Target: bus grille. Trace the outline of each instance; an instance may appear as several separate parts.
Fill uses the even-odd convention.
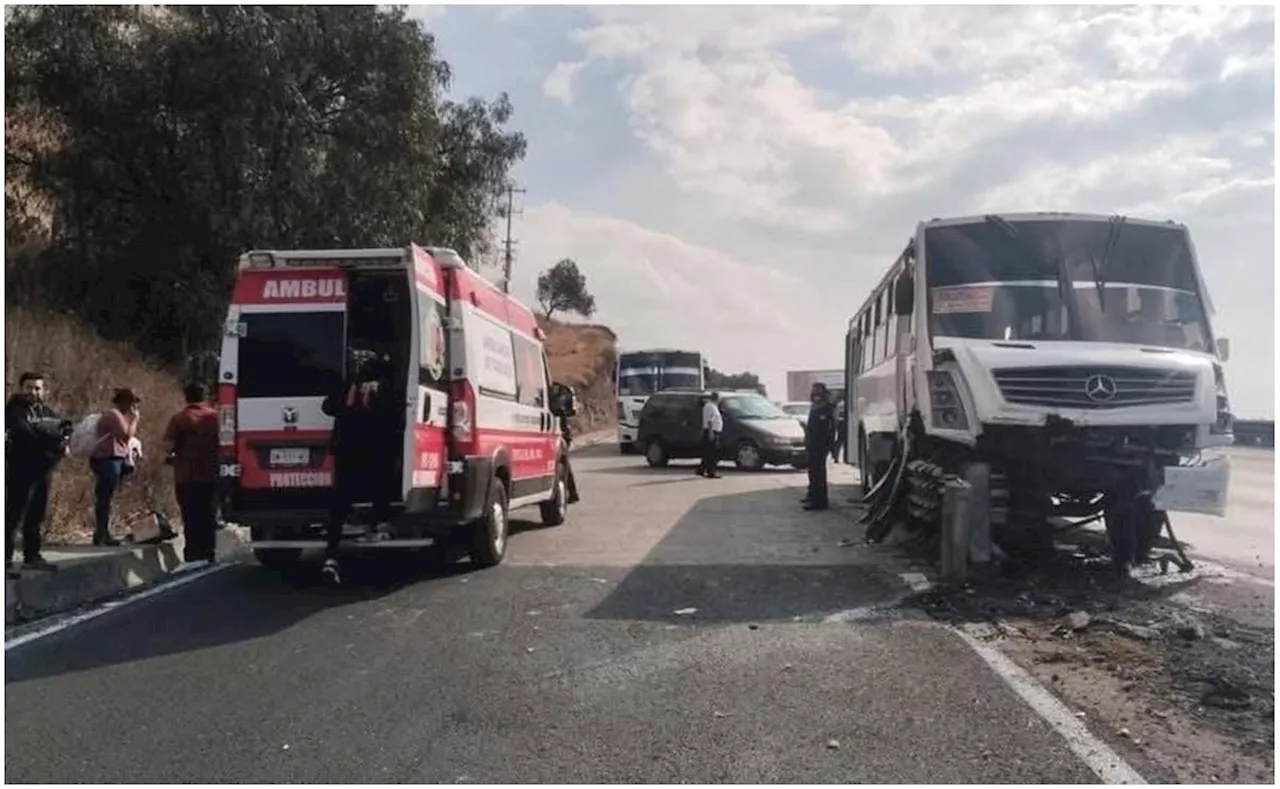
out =
[[[1128,367],[1073,367],[1014,368],[994,370],[993,375],[1005,400],[1012,404],[1067,408],[1096,409],[1185,403],[1194,400],[1197,376],[1191,372]]]

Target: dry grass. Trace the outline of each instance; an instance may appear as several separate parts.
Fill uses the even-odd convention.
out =
[[[140,434],[146,457],[118,494],[113,510],[113,526],[118,535],[123,524],[154,506],[176,520],[178,511],[172,495],[172,478],[161,459],[163,430],[170,416],[184,406],[180,381],[173,373],[157,367],[127,345],[107,342],[71,317],[38,312],[28,308],[8,306],[5,318],[5,391],[15,391],[22,371],[37,371],[46,375],[50,404],[64,417],[76,420],[105,407],[114,387],[132,386],[144,400]],[[87,542],[92,532],[93,514],[92,477],[85,459],[68,457],[56,469],[45,533],[50,544],[70,544]]]
[[[574,433],[586,433],[616,425],[616,408],[610,374],[616,360],[616,335],[607,327],[595,324],[573,324],[538,319],[547,336],[546,347],[553,380],[573,387],[577,393],[579,414],[573,421]]]

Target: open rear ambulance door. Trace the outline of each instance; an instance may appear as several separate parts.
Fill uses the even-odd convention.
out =
[[[346,358],[347,277],[341,268],[242,268],[237,282],[223,342],[219,390],[224,452],[224,474],[236,478],[230,492],[232,510],[241,513],[259,511],[323,511],[327,505],[326,491],[333,485],[333,464],[328,451],[332,421],[321,409],[325,397],[341,388]]]

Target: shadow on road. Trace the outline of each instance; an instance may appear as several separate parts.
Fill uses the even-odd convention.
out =
[[[416,556],[363,558],[357,555],[345,561],[343,586],[331,587],[322,582],[317,566],[306,564],[283,575],[256,565],[236,566],[184,589],[147,599],[121,611],[134,616],[107,615],[17,649],[5,656],[5,685],[232,644],[272,636],[324,611],[380,598],[413,584],[470,572],[470,565],[462,563],[446,564]],[[199,626],[190,626],[193,619],[201,620]]]
[[[836,510],[814,513],[800,510],[797,492],[793,488],[775,487],[766,490],[710,496],[699,500],[602,601],[585,614],[588,618],[672,622],[746,623],[771,620],[810,619],[835,612],[886,605],[901,595],[902,585],[865,561],[866,555],[848,550],[849,521],[846,514]]]

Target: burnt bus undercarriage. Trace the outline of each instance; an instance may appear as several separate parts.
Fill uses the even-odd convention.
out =
[[[1054,534],[1100,520],[1105,523],[1113,560],[1120,569],[1147,561],[1163,528],[1170,528],[1167,515],[1154,506],[1152,496],[1164,482],[1164,468],[1180,465],[1183,457],[1195,452],[1195,425],[1083,427],[1051,414],[1043,427],[986,424],[973,447],[926,434],[918,411],[914,411],[896,445],[893,459],[881,477],[873,479],[866,500],[867,540],[880,543],[899,524],[925,541],[935,542],[942,528],[944,490],[948,478],[965,479],[968,467],[981,462],[990,468],[989,505],[993,543],[1009,554],[1026,555],[1052,551]],[[1178,548],[1177,562],[1184,571],[1191,565]]]

